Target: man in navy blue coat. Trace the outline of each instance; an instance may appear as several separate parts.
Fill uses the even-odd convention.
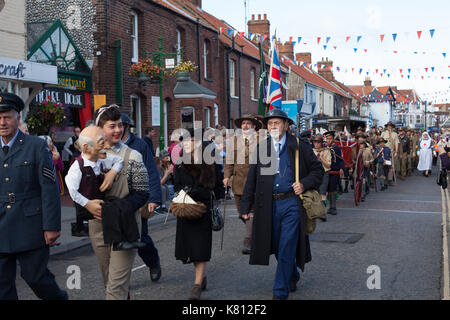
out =
[[[60,236],[61,224],[61,210],[59,189],[56,180],[56,175],[50,151],[45,141],[36,137],[24,134],[18,129],[20,122],[20,111],[25,107],[21,98],[11,93],[0,93],[0,137],[2,150],[0,152],[0,300],[18,300],[15,282],[16,278],[16,261],[19,261],[22,276],[38,298],[48,300],[64,300],[68,298],[67,293],[59,288],[53,275],[47,268],[49,257],[49,246],[59,244],[55,241]]]
[[[150,191],[149,206],[148,211],[153,212],[162,202],[162,194],[161,190],[160,177],[154,160],[152,151],[144,140],[136,136],[130,132],[130,127],[135,127],[128,114],[122,113],[122,122],[124,126],[124,131],[122,141],[131,148],[141,153],[145,165],[148,172]],[[152,281],[158,281],[161,276],[161,271],[160,260],[157,249],[152,239],[148,233],[148,219],[142,219],[141,241],[147,244],[145,247],[138,249],[138,254],[144,262],[150,269],[150,276]]]

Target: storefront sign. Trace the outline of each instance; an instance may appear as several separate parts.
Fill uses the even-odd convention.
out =
[[[57,85],[57,67],[49,65],[43,64],[27,61],[8,58],[0,57],[0,79],[7,79],[24,81],[44,83]]]
[[[80,91],[63,90],[56,88],[49,88],[47,89],[41,90],[35,98],[33,102],[37,103],[41,103],[45,100],[50,100],[54,102],[61,103],[65,106],[76,108],[85,108],[85,99],[84,92]]]
[[[415,128],[423,128],[424,126],[424,124],[415,124]]]
[[[71,90],[88,91],[92,91],[92,83],[91,78],[87,76],[67,74],[62,72],[58,72],[58,78],[57,87],[63,89]]]

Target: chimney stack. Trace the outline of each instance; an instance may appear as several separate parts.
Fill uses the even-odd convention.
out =
[[[311,53],[307,52],[303,52],[305,53],[296,53],[296,61],[300,61],[305,62],[311,64]]]
[[[370,78],[371,77],[366,77],[364,82],[364,86],[365,86],[367,87],[372,86],[372,82]]]
[[[248,32],[254,34],[258,34],[262,36],[264,35],[265,37],[263,44],[263,51],[267,53],[269,48],[270,42],[270,23],[268,19],[267,18],[267,14],[264,14],[264,19],[261,19],[261,14],[258,14],[258,20],[255,19],[255,15],[253,13],[252,15],[252,19],[248,21]],[[258,40],[255,40],[255,43],[258,43]]]
[[[324,78],[329,81],[335,81],[334,76],[332,71],[333,61],[326,59],[326,61],[323,57],[321,62],[320,60],[317,64],[318,70],[319,75],[320,75]]]
[[[290,59],[293,60],[294,60],[294,48],[293,43],[287,42],[286,41],[284,45],[279,41],[278,40],[278,44],[279,52],[280,56],[285,56]]]

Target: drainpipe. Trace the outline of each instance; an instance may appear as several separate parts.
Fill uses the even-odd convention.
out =
[[[227,115],[227,128],[231,128],[231,108],[230,89],[230,66],[229,62],[230,56],[232,49],[231,47],[226,47],[226,52],[225,56],[226,60],[226,87]]]
[[[197,68],[198,76],[198,83],[201,84],[201,56],[200,52],[201,48],[200,39],[200,29],[199,18],[197,18],[196,26],[197,30],[197,35],[198,53],[198,70]]]
[[[238,63],[239,67],[238,74],[239,78],[238,82],[239,88],[239,117],[242,117],[242,98],[241,91],[242,93],[241,80],[241,65],[242,47],[241,50],[238,56]]]

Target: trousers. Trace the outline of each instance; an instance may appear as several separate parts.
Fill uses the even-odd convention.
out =
[[[129,286],[132,268],[137,249],[117,251],[112,251],[112,245],[104,243],[102,227],[102,222],[98,220],[89,220],[89,235],[94,252],[98,260],[104,283],[106,290],[106,300],[126,300],[129,292]],[[139,227],[141,227],[139,222]]]
[[[40,248],[20,253],[0,253],[0,300],[18,300],[18,297],[15,283],[16,279],[16,264],[18,259],[20,266],[21,276],[33,291],[38,298],[45,300],[68,300],[67,293],[59,288],[52,273],[47,268],[49,257],[49,246]]]
[[[300,221],[297,197],[292,197],[282,200],[273,200],[272,227],[272,244],[277,261],[277,267],[275,276],[275,280],[273,288],[273,295],[283,299],[287,299],[290,291],[290,281],[294,279],[298,280],[300,276],[296,264],[296,253],[299,234],[299,227]]]
[[[246,235],[245,233],[244,243],[244,247],[249,247],[251,243],[252,229],[253,221],[253,217],[251,217],[251,218],[245,221]],[[240,213],[240,207],[241,199],[242,195],[238,195],[234,194],[235,201],[238,212]],[[253,214],[253,208],[250,212],[250,214]]]
[[[154,242],[148,233],[148,219],[142,219],[141,242],[145,242],[146,246],[138,249],[138,254],[144,262],[149,268],[156,268],[160,266],[160,260],[157,248],[155,246]]]

